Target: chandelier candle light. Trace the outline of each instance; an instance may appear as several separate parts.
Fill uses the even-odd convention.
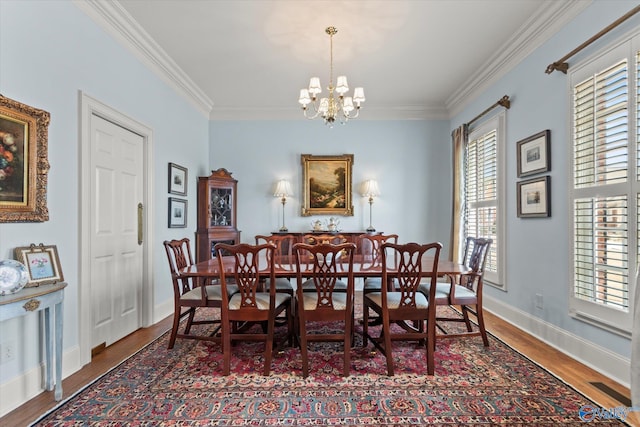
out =
[[[380,194],[378,187],[377,180],[367,180],[364,184],[363,189],[363,193],[361,194],[365,197],[368,197],[368,201],[370,206],[370,224],[366,231],[369,232],[373,232],[376,230],[372,225],[372,206],[374,198],[379,196]]]
[[[278,230],[281,232],[287,232],[288,228],[285,225],[285,206],[287,197],[292,196],[292,193],[290,183],[286,180],[282,180],[278,181],[275,192],[274,193],[274,197],[280,197],[282,205],[282,227]]]
[[[309,119],[314,119],[320,116],[324,119],[324,123],[332,127],[337,118],[344,125],[349,119],[353,119],[358,117],[361,105],[365,100],[364,91],[362,87],[355,87],[353,97],[344,95],[350,90],[347,83],[347,77],[343,75],[337,77],[336,87],[333,83],[333,37],[338,31],[335,27],[331,26],[326,28],[325,32],[330,36],[330,76],[328,89],[329,93],[328,98],[321,98],[318,106],[318,100],[317,95],[322,92],[319,77],[311,77],[308,89],[301,89],[298,102],[302,105],[304,116]],[[314,114],[308,114],[309,108],[307,108],[310,103],[314,111]],[[334,90],[337,94],[337,100],[334,96]]]

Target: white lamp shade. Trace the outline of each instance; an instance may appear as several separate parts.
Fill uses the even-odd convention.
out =
[[[343,111],[348,114],[350,112],[354,110],[354,108],[353,101],[351,97],[346,97],[344,98],[343,107]]]
[[[363,188],[363,190],[362,195],[366,197],[376,197],[380,195],[380,193],[377,182],[376,180],[368,180],[364,183]]]
[[[358,107],[362,101],[363,103],[366,99],[364,95],[364,89],[361,87],[355,87],[354,92],[353,101],[357,103]]]
[[[345,94],[349,90],[347,82],[347,77],[343,75],[343,76],[337,76],[336,92],[341,95]]]
[[[276,186],[276,189],[274,193],[274,197],[289,197],[293,195],[289,181],[285,180],[279,180]]]
[[[313,96],[314,96],[322,92],[322,87],[321,89],[320,81],[318,77],[313,77],[310,79],[309,90],[308,88],[309,93]]]
[[[311,101],[308,90],[306,89],[301,89],[300,92],[300,96],[298,101],[301,105],[305,106],[311,102]]]

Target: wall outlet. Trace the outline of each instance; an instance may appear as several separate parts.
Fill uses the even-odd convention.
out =
[[[15,341],[7,341],[0,344],[0,364],[6,363],[15,359],[16,355]]]
[[[535,307],[538,309],[543,309],[543,295],[541,294],[536,294],[535,297]]]

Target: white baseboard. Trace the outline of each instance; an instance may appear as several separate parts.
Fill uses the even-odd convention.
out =
[[[170,299],[160,304],[155,306],[154,311],[154,318],[153,320],[154,324],[164,319],[169,316],[172,316],[174,312],[174,301],[172,297]]]
[[[45,391],[44,387],[45,369],[43,363],[32,369],[0,385],[0,418],[41,393]],[[64,352],[63,357],[63,364],[62,377],[63,379],[76,372],[82,367],[80,364],[80,350],[78,345]],[[63,388],[63,399],[68,397]]]
[[[509,305],[505,304],[500,300],[484,295],[483,300],[483,307],[488,311],[523,330],[533,336],[565,354],[599,372],[626,387],[630,385],[630,360],[592,342],[586,340],[556,326]]]

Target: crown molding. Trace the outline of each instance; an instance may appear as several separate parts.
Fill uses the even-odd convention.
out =
[[[451,118],[462,111],[469,103],[505,75],[532,52],[539,47],[590,5],[593,1],[575,0],[567,2],[546,1],[521,29],[498,50],[496,54],[487,60],[480,68],[484,71],[468,79],[446,102],[446,107]]]
[[[120,42],[162,79],[189,101],[207,118],[213,106],[213,102],[189,77],[120,4],[117,0],[112,1],[92,0],[72,0],[75,5]]]
[[[402,106],[380,107],[370,106],[362,108],[362,115],[355,120],[361,121],[364,120],[448,120],[449,116],[447,110],[444,108],[433,106],[419,106]],[[213,121],[256,120],[307,120],[303,115],[301,108],[297,107],[277,108],[270,107],[258,108],[220,108],[214,107],[211,111],[209,118]]]

